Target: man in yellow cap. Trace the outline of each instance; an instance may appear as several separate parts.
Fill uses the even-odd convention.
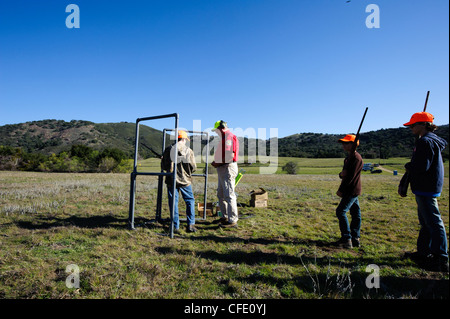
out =
[[[236,136],[229,130],[226,121],[220,120],[216,122],[212,131],[216,133],[219,137],[219,142],[214,155],[214,161],[210,164],[217,169],[218,177],[218,186],[217,193],[220,209],[223,216],[220,222],[221,222],[220,227],[229,228],[237,227],[238,217],[237,200],[235,192],[235,180],[238,173],[238,165],[237,165],[239,149],[239,142]]]
[[[194,153],[186,144],[189,140],[187,133],[179,129],[178,134],[177,148],[178,152],[177,157],[177,172],[176,181],[175,206],[173,210],[174,228],[174,233],[179,233],[178,193],[180,192],[186,204],[187,225],[186,230],[188,232],[194,232],[198,229],[195,228],[195,201],[192,189],[192,173],[197,169]],[[161,163],[161,168],[167,172],[173,172],[174,167],[175,149],[175,143],[165,149]],[[172,192],[173,188],[173,183],[172,176],[166,176],[166,181],[170,208],[172,208],[173,196]]]
[[[425,112],[419,112],[412,115],[411,120],[403,125],[410,128],[413,134],[419,137],[416,142],[411,161],[404,166],[409,173],[411,190],[415,196],[418,207],[418,216],[421,227],[417,241],[417,252],[408,255],[422,267],[431,270],[448,272],[449,268],[447,247],[448,247],[445,227],[439,209],[437,199],[441,194],[444,180],[444,167],[441,152],[446,147],[447,142],[432,132],[437,128],[433,123],[434,118],[432,114]]]
[[[339,188],[336,194],[342,198],[336,210],[336,215],[339,221],[339,226],[341,234],[341,237],[335,244],[340,247],[345,248],[360,247],[361,212],[358,197],[361,193],[361,172],[363,165],[363,161],[361,155],[356,150],[356,148],[359,144],[359,140],[355,143],[356,136],[352,134],[348,134],[337,142],[341,143],[343,148],[348,154],[344,161],[344,165],[342,170],[339,174],[339,176],[342,180]],[[346,214],[349,210],[352,218],[350,225],[349,223]]]

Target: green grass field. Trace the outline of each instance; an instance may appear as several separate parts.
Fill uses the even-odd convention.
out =
[[[287,174],[281,168],[288,162],[294,162],[299,166],[298,174],[337,174],[341,171],[344,159],[342,158],[325,158],[321,159],[305,158],[281,157],[277,158],[278,167],[275,174]],[[406,158],[392,158],[390,159],[372,159],[364,160],[364,162],[382,165],[385,168],[390,171],[397,170],[400,175],[404,172],[404,164],[410,160]],[[147,172],[156,172],[160,171],[160,160],[156,158],[151,158],[138,161],[138,171]],[[245,158],[243,163],[239,163],[239,167],[245,170],[247,174],[260,174],[260,167],[268,167],[270,162],[269,158],[265,161],[268,163],[260,164],[262,163],[248,164],[247,159]],[[205,165],[203,162],[198,164],[198,172],[203,172]],[[382,174],[392,175],[392,173],[384,172]],[[448,170],[445,170],[446,176],[448,178]]]
[[[218,228],[214,216],[197,222],[198,233],[183,233],[170,240],[167,225],[149,222],[155,217],[157,190],[156,177],[138,176],[136,199],[136,230],[128,230],[129,174],[72,174],[17,172],[0,172],[0,298],[263,298],[341,299],[432,298],[449,298],[449,274],[427,271],[417,267],[411,260],[402,258],[404,253],[414,251],[419,228],[414,197],[410,192],[405,199],[397,196],[397,186],[401,176],[386,172],[379,174],[363,173],[363,193],[360,197],[362,213],[361,247],[345,250],[329,246],[340,237],[335,209],[340,199],[335,194],[340,181],[337,175],[344,159],[296,159],[300,166],[299,175],[276,174],[266,175],[246,173],[236,189],[241,206],[239,228],[225,230]],[[250,190],[263,186],[269,193],[269,206],[265,208],[249,208]],[[448,163],[445,164],[446,174],[444,190],[439,202],[446,229],[449,234],[449,196]],[[365,283],[368,275],[365,267],[375,263],[380,269],[380,288],[368,289]],[[66,288],[66,267],[72,264],[79,266],[80,288]],[[216,202],[216,175],[211,173],[208,183],[208,202]],[[381,163],[384,168],[401,170],[407,159],[391,159]],[[197,202],[203,201],[203,182],[193,183]],[[164,191],[163,217],[169,217],[166,195]],[[279,166],[294,159],[279,158]],[[140,169],[150,169],[151,165],[141,165]],[[184,206],[180,201],[180,213]]]

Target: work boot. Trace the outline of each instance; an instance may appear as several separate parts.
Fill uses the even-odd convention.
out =
[[[213,222],[213,223],[218,224],[224,224],[228,222],[228,219],[224,217],[221,217],[221,218],[214,221]]]
[[[423,268],[430,271],[443,272],[449,272],[449,263],[448,258],[443,257],[439,256],[430,255],[427,259],[425,264],[424,264],[422,268]]]
[[[426,263],[429,258],[431,258],[432,255],[430,254],[426,255],[418,252],[406,252],[403,257],[403,259],[410,259],[417,264],[424,265],[422,264]]]
[[[416,261],[416,260],[424,258],[424,256],[423,256],[417,252],[405,252],[402,258],[405,259],[410,259],[414,261]]]
[[[447,258],[444,259],[446,260],[441,260],[440,265],[440,271],[443,272],[449,273],[449,259]]]
[[[237,222],[231,223],[233,222],[226,222],[221,224],[220,223],[219,227],[224,228],[236,228],[237,226]]]
[[[355,247],[360,247],[360,238],[352,238],[351,243],[352,241],[352,246]]]
[[[186,228],[186,232],[190,233],[191,232],[196,232],[197,230],[194,225],[188,225]]]
[[[333,245],[339,247],[339,248],[343,248],[348,249],[353,248],[352,241],[351,239],[346,239],[342,238],[337,241],[333,243]]]

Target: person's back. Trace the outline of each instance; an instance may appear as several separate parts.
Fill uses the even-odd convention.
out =
[[[411,191],[415,194],[429,196],[439,196],[442,190],[444,178],[444,169],[441,151],[446,147],[447,142],[432,132],[428,132],[417,141],[410,164],[407,167],[411,175],[410,183],[411,187]]]
[[[227,130],[219,133],[219,142],[216,150],[214,156],[214,162],[217,164],[229,164],[235,162],[237,162],[238,158],[239,150],[239,144],[237,138],[230,130]]]
[[[175,155],[177,155],[177,164],[176,187],[175,194],[173,194],[173,179],[171,175],[166,176],[166,181],[170,208],[173,212],[173,217],[175,232],[179,232],[178,196],[179,191],[180,192],[186,204],[187,226],[186,230],[189,232],[195,232],[196,228],[194,227],[195,221],[195,201],[192,189],[192,173],[197,169],[194,153],[186,144],[189,139],[185,131],[179,131],[178,142],[166,148],[161,161],[161,168],[167,172],[173,172],[174,167]],[[174,153],[177,148],[177,154]],[[174,201],[175,206],[172,207]]]
[[[177,178],[176,176],[177,187],[182,187],[190,185],[192,182],[192,175],[196,170],[197,167],[195,159],[194,152],[188,147],[184,144],[178,142],[177,151]],[[163,154],[163,158],[161,164],[162,169],[168,172],[173,172],[173,161],[175,157],[175,143],[165,149]],[[166,184],[171,185],[172,183],[172,176],[166,176]]]

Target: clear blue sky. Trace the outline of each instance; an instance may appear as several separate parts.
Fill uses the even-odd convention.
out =
[[[427,110],[435,116],[437,125],[449,123],[449,2],[445,0],[350,0],[255,0],[136,0],[118,1],[88,0],[47,1],[1,0],[0,8],[0,125],[47,119],[86,120],[98,123],[127,121],[134,122],[136,118],[179,112],[181,126],[192,130],[194,120],[202,120],[202,130],[211,127],[216,120],[225,119],[232,128],[278,128],[279,137],[305,132],[330,133],[348,133],[356,131],[365,107],[369,108],[362,132],[402,126],[414,112],[422,111],[427,91],[431,91]],[[76,3],[80,9],[80,29],[66,28],[66,5]],[[366,28],[366,5],[377,4],[380,10],[380,28]],[[147,123],[157,129],[167,124]]]

